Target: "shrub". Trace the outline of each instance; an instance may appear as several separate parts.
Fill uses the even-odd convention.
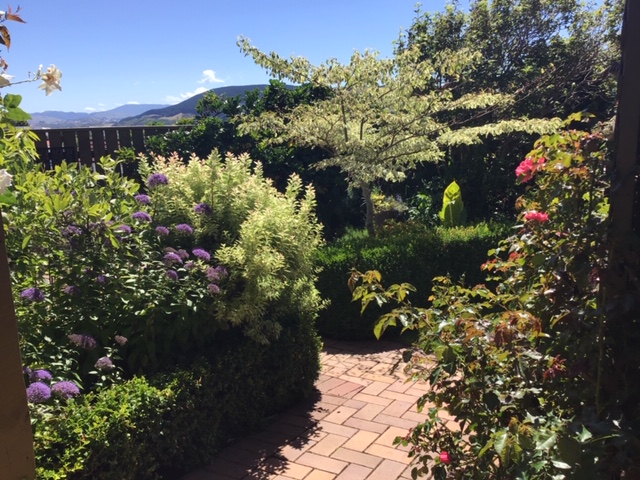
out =
[[[362,280],[353,295],[366,303],[398,302],[400,307],[380,319],[377,332],[398,324],[421,332],[414,349],[406,354],[407,370],[413,377],[427,380],[432,388],[418,403],[418,407],[430,409],[428,419],[395,441],[411,447],[410,456],[417,456],[422,463],[414,469],[413,475],[431,474],[433,478],[576,479],[634,477],[638,470],[638,442],[637,333],[637,309],[629,297],[638,293],[637,275],[633,274],[625,295],[615,291],[602,295],[603,280],[611,277],[606,240],[608,212],[606,166],[607,153],[602,135],[569,130],[541,138],[516,172],[522,184],[535,178],[538,185],[517,201],[520,210],[518,232],[500,243],[483,267],[496,283],[493,289],[481,284],[469,289],[446,278],[437,279],[431,309],[414,307],[408,300],[409,284],[382,287],[379,273],[354,274],[352,285]],[[455,428],[438,417],[442,407],[454,418]]]
[[[278,336],[280,329],[279,319],[293,316],[314,318],[321,304],[315,285],[316,275],[315,252],[322,243],[321,228],[314,215],[315,197],[312,187],[304,189],[298,177],[293,174],[284,193],[278,192],[262,174],[262,169],[259,163],[252,167],[252,160],[246,154],[236,157],[228,155],[224,163],[218,154],[214,153],[204,161],[194,156],[186,166],[177,156],[167,158],[154,156],[152,165],[145,170],[148,176],[152,170],[166,175],[172,180],[169,184],[152,192],[152,212],[157,222],[170,227],[181,221],[195,227],[194,235],[189,237],[191,244],[201,246],[214,254],[217,262],[226,266],[230,272],[227,300],[221,308],[219,315],[231,325],[241,325],[246,335],[255,340],[265,342]]]
[[[246,340],[232,332],[224,334],[217,351],[207,360],[200,360],[186,369],[156,376],[148,380],[138,377],[54,407],[50,405],[32,405],[38,479],[59,479],[134,480],[177,476],[206,463],[234,435],[263,425],[265,419],[311,391],[319,370],[318,350],[319,346],[312,322],[300,322],[296,319],[286,323],[279,339],[269,346]]]
[[[339,338],[372,338],[372,329],[378,314],[368,311],[361,314],[359,305],[353,302],[346,282],[353,268],[361,271],[377,268],[392,282],[410,281],[425,299],[431,289],[432,279],[436,276],[448,274],[457,279],[464,278],[468,283],[482,281],[482,276],[479,267],[486,258],[487,252],[507,230],[504,225],[483,223],[473,226],[450,228],[425,228],[419,224],[403,223],[384,229],[376,238],[370,238],[365,231],[354,230],[317,252],[322,270],[319,276],[318,287],[322,296],[330,301],[328,307],[319,314],[318,329],[322,334]]]

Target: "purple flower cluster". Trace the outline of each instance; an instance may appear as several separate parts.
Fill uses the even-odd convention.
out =
[[[174,270],[170,270],[172,269],[165,271],[165,274],[169,279],[173,281],[177,281],[179,280],[179,276],[177,272]]]
[[[132,233],[132,229],[129,225],[123,224],[116,228],[116,231],[123,234],[127,234],[127,235]]]
[[[170,232],[168,228],[164,226],[157,226],[155,229],[155,230],[158,235],[165,236],[169,235]]]
[[[96,282],[100,283],[101,284],[105,284],[109,283],[109,278],[107,275],[103,274],[99,274],[96,278]]]
[[[182,264],[182,260],[178,254],[170,251],[165,254],[163,258],[164,259],[164,263],[169,266],[173,264],[174,263]]]
[[[43,403],[51,398],[51,390],[47,384],[40,382],[34,382],[29,385],[26,390],[28,401],[31,403]]]
[[[96,340],[92,336],[84,334],[70,334],[68,337],[72,344],[80,348],[87,350],[92,350],[96,348],[97,344]]]
[[[146,212],[142,211],[137,211],[131,215],[133,219],[141,221],[149,222],[152,220],[150,215]]]
[[[214,267],[209,267],[206,272],[207,279],[212,282],[218,282],[228,276],[228,272],[226,268],[222,266]]]
[[[73,296],[78,295],[82,292],[81,291],[79,287],[74,285],[69,285],[64,288],[63,291],[66,294],[71,295]]]
[[[134,198],[136,202],[142,205],[150,205],[151,203],[151,199],[148,195],[142,194],[138,194],[140,195],[135,195]]]
[[[179,224],[175,226],[175,229],[179,232],[185,234],[193,234],[193,229],[190,225],[186,224]]]
[[[184,265],[185,269],[190,270],[196,268],[196,263],[192,261],[186,261]]]
[[[210,283],[207,288],[210,294],[214,295],[218,295],[220,293],[220,289],[219,286],[213,283]]]
[[[209,204],[205,203],[198,203],[194,208],[194,212],[199,214],[210,215],[212,214],[213,210],[211,206]]]
[[[179,255],[182,260],[185,260],[189,258],[189,254],[186,250],[182,249],[179,249],[176,253]]]
[[[125,337],[120,335],[115,335],[114,339],[116,343],[120,346],[124,346],[128,341],[129,340]]]
[[[115,366],[110,358],[106,356],[103,356],[97,360],[94,366],[97,369],[104,372],[110,372],[114,370]]]
[[[52,376],[50,372],[46,370],[42,369],[38,369],[31,372],[29,376],[31,382],[40,382],[48,384],[52,381]]]
[[[209,261],[211,257],[210,253],[203,249],[199,248],[196,248],[192,250],[193,255],[199,259],[203,260],[204,261]]]
[[[154,188],[161,185],[167,185],[168,183],[168,179],[164,174],[158,173],[154,173],[149,176],[147,180],[147,184],[149,188]]]
[[[51,388],[51,392],[56,396],[62,399],[66,400],[74,397],[79,395],[80,391],[78,387],[74,382],[68,381],[62,381],[54,384]]]
[[[23,299],[33,302],[41,302],[45,300],[44,294],[41,290],[36,287],[31,287],[22,291],[20,295]]]

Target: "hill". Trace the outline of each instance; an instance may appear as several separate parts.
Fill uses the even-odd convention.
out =
[[[146,125],[152,122],[160,122],[168,125],[175,124],[178,119],[186,117],[192,117],[196,115],[196,106],[206,93],[213,92],[220,96],[227,96],[232,97],[242,95],[246,92],[258,89],[262,91],[269,85],[263,84],[258,85],[234,86],[219,87],[197,95],[177,104],[149,110],[128,118],[124,118],[117,122],[117,125]]]
[[[102,126],[107,126],[112,125],[122,119],[143,113],[147,111],[164,107],[166,105],[158,104],[126,104],[110,110],[89,113],[83,112],[73,112],[51,111],[40,112],[31,114],[32,119],[29,122],[30,126],[37,128],[47,127],[54,128],[77,127]]]

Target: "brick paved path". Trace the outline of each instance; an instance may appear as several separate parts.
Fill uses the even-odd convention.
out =
[[[315,398],[296,406],[274,419],[265,430],[237,441],[221,452],[209,466],[186,476],[182,480],[234,480],[247,479],[270,480],[385,480],[410,479],[411,465],[405,447],[393,447],[393,441],[396,436],[404,434],[424,418],[424,414],[417,414],[415,402],[426,390],[426,385],[412,382],[406,383],[401,364],[397,365],[401,355],[401,345],[384,342],[343,342],[327,340],[321,355],[323,369],[316,384],[318,392]]]

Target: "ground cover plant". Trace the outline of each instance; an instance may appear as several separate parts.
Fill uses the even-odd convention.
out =
[[[430,474],[435,478],[498,478],[502,479],[547,478],[617,478],[635,472],[638,464],[637,433],[637,388],[630,383],[637,361],[632,345],[637,339],[637,318],[621,333],[616,318],[608,316],[624,300],[602,294],[607,275],[607,151],[601,134],[568,129],[538,140],[534,149],[516,170],[517,180],[531,186],[519,200],[518,231],[499,244],[483,267],[489,280],[500,282],[492,289],[483,284],[468,288],[443,277],[435,279],[430,308],[416,307],[408,300],[414,289],[406,283],[383,287],[379,272],[353,273],[354,296],[367,305],[373,301],[400,304],[394,311],[381,317],[376,329],[377,335],[394,324],[418,331],[420,336],[413,350],[406,352],[407,370],[413,377],[427,380],[433,389],[418,402],[419,408],[428,409],[429,419],[395,441],[411,447],[411,454],[422,462],[413,472],[414,477]],[[442,407],[455,419],[456,428],[449,428],[437,415]]]

